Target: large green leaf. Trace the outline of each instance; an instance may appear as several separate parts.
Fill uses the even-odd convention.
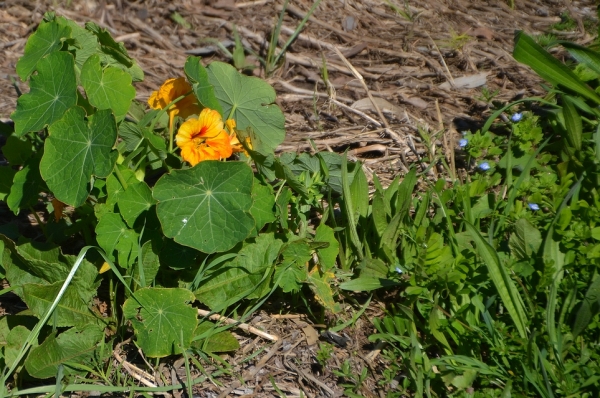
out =
[[[530,37],[520,30],[516,35],[513,55],[516,60],[529,66],[541,77],[552,84],[556,85],[560,85],[571,90],[588,99],[600,105],[600,97],[589,87],[578,78],[567,66],[560,62],[540,46]]]
[[[107,254],[111,259],[115,259],[114,253],[116,250],[118,263],[122,268],[127,268],[132,265],[138,254],[139,235],[133,230],[128,228],[122,219],[120,214],[110,213],[106,213],[101,216],[96,227],[97,240],[99,245]]]
[[[179,288],[168,289],[164,288],[145,288],[137,291],[134,298],[128,298],[123,307],[124,317],[131,322],[136,332],[137,342],[147,357],[163,357],[168,355],[179,354],[191,346],[192,340],[197,324],[197,311],[189,303],[195,301],[194,294],[188,290]]]
[[[92,115],[86,124],[84,110],[79,107],[73,107],[66,112],[63,117],[52,125],[49,129],[49,135],[45,142],[44,153],[40,165],[41,174],[48,186],[59,200],[67,204],[77,207],[84,203],[91,189],[90,183],[92,175],[99,177],[107,177],[111,172],[117,157],[117,152],[112,150],[117,137],[117,132],[115,120],[110,110],[101,110]]]
[[[51,22],[42,22],[38,27],[35,33],[32,34],[27,41],[24,51],[24,55],[19,59],[16,66],[16,70],[21,80],[25,81],[36,68],[36,64],[47,54],[60,50],[64,41],[70,37],[71,33],[71,28],[53,21]]]
[[[147,241],[141,248],[141,256],[140,254],[141,261],[134,262],[132,276],[135,282],[139,282],[140,287],[146,287],[151,285],[157,274],[160,266],[159,257],[159,247],[151,241]],[[141,278],[143,273],[143,279]]]
[[[339,243],[335,236],[333,229],[325,224],[320,224],[316,231],[314,241],[317,242],[325,242],[329,245],[326,247],[317,249],[317,252],[321,269],[325,272],[334,267],[339,251]]]
[[[274,238],[274,234],[265,234],[259,236],[254,243],[247,244],[239,253],[237,257],[231,261],[221,265],[209,274],[207,278],[195,292],[196,297],[214,311],[219,311],[227,306],[253,294],[261,282],[268,267],[272,266],[277,258],[282,242]]]
[[[204,252],[210,253],[228,250],[246,238],[254,226],[254,221],[249,212],[252,202],[251,196],[253,179],[252,169],[246,164],[241,162],[205,161],[188,170],[175,170],[161,178],[156,184],[153,191],[154,198],[158,200],[157,213],[165,235],[184,245],[192,247]]]
[[[39,167],[40,161],[39,155],[29,159],[21,170],[17,171],[13,178],[12,185],[10,189],[10,192],[6,198],[7,206],[17,215],[20,209],[27,208],[34,205],[38,202],[38,195],[43,186],[43,181],[40,175]]]
[[[139,215],[148,210],[156,203],[152,196],[152,192],[145,182],[136,181],[128,184],[128,188],[119,195],[118,204],[120,212],[123,217],[129,226],[132,227]]]
[[[574,338],[581,334],[589,324],[594,316],[600,313],[600,277],[597,277],[590,285],[582,302],[581,303],[574,320],[572,331]]]
[[[569,96],[565,95],[562,97],[563,101],[563,113],[565,122],[566,136],[567,141],[570,146],[577,150],[581,150],[583,130],[581,117],[578,112],[573,99]]]
[[[83,301],[77,290],[73,286],[69,286],[66,290],[55,311],[51,320],[58,327],[83,326],[90,324],[99,324],[99,318],[94,315],[87,303]],[[50,285],[32,284],[27,284],[23,286],[23,299],[29,308],[36,317],[42,318],[48,308],[50,307],[57,296],[64,282],[63,280]]]
[[[533,226],[527,219],[521,217],[515,224],[515,233],[511,234],[509,241],[509,246],[513,255],[518,260],[528,259],[532,257],[532,255],[536,254],[540,247],[542,242],[541,234],[538,229]]]
[[[208,80],[215,90],[215,94],[222,106],[224,119],[235,118],[237,129],[244,130],[250,126],[258,137],[260,142],[253,142],[253,147],[260,152],[272,151],[285,139],[285,117],[279,108],[275,103],[275,90],[267,83],[261,79],[240,74],[232,65],[220,62],[212,62],[208,68]]]
[[[275,215],[273,210],[275,203],[275,197],[270,186],[262,184],[255,178],[252,190],[252,197],[253,201],[252,206],[250,209],[250,213],[255,221],[255,227],[253,230],[253,236],[257,235],[264,226],[266,224],[275,220]]]
[[[32,76],[30,80],[30,92],[18,97],[16,110],[11,114],[11,118],[15,123],[15,135],[21,136],[29,132],[38,131],[62,117],[66,110],[77,103],[77,86],[74,67],[74,59],[70,53],[57,51],[50,54],[40,60],[37,64],[37,74]]]
[[[59,365],[69,362],[79,364],[88,365],[91,361],[97,344],[103,339],[104,335],[103,328],[95,325],[85,325],[80,328],[72,328],[62,333],[57,338],[54,333],[48,336],[42,344],[32,350],[25,362],[25,367],[30,375],[39,379],[43,379],[56,376]],[[65,374],[71,374],[73,369],[66,365],[65,370]]]
[[[13,184],[13,180],[16,173],[16,170],[9,166],[0,166],[0,201],[5,201],[11,190]]]
[[[92,22],[87,22],[84,28],[96,36],[100,46],[101,60],[103,64],[117,67],[124,70],[131,75],[133,81],[142,81],[144,77],[143,71],[136,62],[129,56],[124,44],[115,41],[107,30],[99,27],[98,25]]]
[[[8,367],[14,364],[15,360],[17,360],[19,352],[25,343],[29,334],[31,333],[29,329],[22,325],[14,326],[6,336],[6,340],[4,348],[4,364]]]
[[[92,55],[83,65],[81,72],[81,82],[89,100],[92,105],[99,109],[112,109],[117,120],[121,119],[126,115],[130,105],[135,97],[135,90],[131,84],[131,76],[122,70],[113,66],[108,66],[103,70],[100,64],[100,55]]]
[[[526,327],[527,319],[523,302],[514,282],[509,276],[507,271],[501,263],[496,252],[493,247],[489,245],[474,226],[467,222],[465,222],[466,227],[476,245],[477,251],[483,262],[487,267],[489,276],[497,290],[504,306],[510,315],[521,338],[526,339],[527,335]]]
[[[99,55],[92,55],[84,64],[81,73],[81,82],[86,92],[90,104],[99,109],[111,109],[114,113],[117,120],[121,120],[126,114],[136,93],[135,90],[131,84],[132,80],[131,76],[119,68],[109,66],[104,69],[102,68]]]
[[[42,284],[46,282],[45,280],[32,274],[29,270],[25,261],[16,251],[16,248],[14,242],[0,233],[0,240],[2,243],[3,249],[0,253],[0,264],[5,270],[6,278],[10,284],[11,287],[15,288],[14,293],[23,298],[23,293],[22,286],[26,284],[33,283]]]
[[[48,243],[32,242],[26,242],[14,248],[28,272],[38,277],[51,284],[57,282],[65,280],[74,265],[76,257],[71,255],[63,255],[58,247]],[[95,266],[87,260],[83,260],[78,271],[74,276],[71,285],[79,294],[83,301],[87,303],[91,301],[96,292],[99,282],[94,281],[98,273]]]
[[[215,88],[209,83],[207,71],[200,62],[200,58],[190,56],[187,60],[184,69],[187,78],[191,84],[195,95],[199,102],[205,107],[216,110],[223,116],[223,111],[221,106],[215,95]]]

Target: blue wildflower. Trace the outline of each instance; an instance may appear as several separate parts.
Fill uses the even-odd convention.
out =
[[[403,270],[399,267],[395,267],[395,271],[399,274],[402,274],[403,272]]]
[[[540,208],[538,204],[534,203],[528,203],[528,207],[531,209],[529,210],[536,211],[540,210]]]
[[[482,163],[478,166],[480,170],[485,171],[486,171],[490,169],[490,166],[488,162],[484,162]]]
[[[462,148],[466,147],[468,143],[468,140],[463,138],[459,140],[459,146]]]
[[[516,113],[511,116],[511,120],[515,123],[519,122],[522,119],[523,115],[522,113]]]

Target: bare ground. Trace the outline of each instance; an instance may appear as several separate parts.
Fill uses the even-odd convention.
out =
[[[450,175],[438,163],[429,171],[433,178],[455,176],[456,140],[462,130],[475,129],[491,112],[484,93],[498,91],[493,100],[505,102],[519,97],[543,94],[539,78],[527,68],[514,62],[511,55],[515,30],[523,30],[530,34],[553,33],[560,38],[585,43],[593,38],[585,29],[588,20],[595,19],[594,1],[544,0],[517,1],[513,10],[502,0],[426,0],[352,1],[323,0],[296,41],[292,44],[284,64],[268,81],[277,89],[279,103],[286,116],[287,138],[280,151],[313,151],[309,140],[313,140],[318,150],[342,151],[350,147],[350,154],[387,181],[404,172],[413,162],[427,168],[421,161],[423,156],[444,158],[451,168]],[[0,1],[0,47],[4,55],[0,60],[0,118],[7,119],[15,107],[18,89],[27,90],[15,73],[16,60],[22,55],[26,39],[40,21],[44,12],[51,10],[82,23],[91,20],[108,29],[117,40],[122,41],[146,73],[145,81],[137,85],[138,99],[144,101],[166,78],[181,76],[187,54],[202,55],[205,62],[228,59],[201,39],[213,38],[228,46],[233,40],[233,25],[237,27],[245,46],[262,54],[283,2],[267,0],[247,1],[222,0],[216,1],[61,1]],[[274,345],[263,339],[238,331],[242,350],[224,359],[232,366],[233,376],[219,379],[223,386],[208,382],[195,388],[200,396],[213,397],[225,394],[264,396],[278,395],[271,381],[288,396],[338,396],[343,393],[331,371],[348,358],[357,373],[362,366],[369,368],[369,377],[359,392],[366,397],[385,395],[394,386],[378,383],[386,364],[365,338],[374,330],[368,319],[383,314],[382,304],[372,304],[353,326],[344,331],[351,340],[345,348],[336,347],[326,367],[319,366],[315,359],[319,345],[314,342],[315,330],[325,325],[312,325],[311,319],[275,316],[276,310],[260,312],[250,323],[282,338]],[[282,45],[312,4],[305,0],[291,2],[283,21]],[[569,12],[577,23],[571,31],[555,31],[553,25],[560,22],[563,12]],[[460,88],[461,77],[483,78],[484,84],[474,88]],[[181,363],[176,362],[165,368],[166,380],[174,380],[172,370],[182,372]],[[334,324],[349,318],[357,309],[348,305],[346,313],[328,321]],[[328,88],[320,77],[324,58],[332,85]],[[243,365],[241,360],[262,347],[268,349]],[[255,74],[261,76],[263,72],[255,58],[249,56],[247,61],[257,66]],[[190,26],[176,23],[172,17],[177,12]],[[371,105],[367,92],[373,96],[383,116]],[[350,65],[341,60],[334,49],[341,51]],[[282,313],[294,314],[292,309],[283,307]],[[240,376],[247,382],[243,385],[237,381]]]

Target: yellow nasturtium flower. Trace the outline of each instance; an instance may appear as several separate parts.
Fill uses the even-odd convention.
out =
[[[204,160],[216,160],[225,159],[231,156],[233,152],[230,142],[230,137],[224,129],[224,125],[220,114],[215,110],[204,108],[197,119],[191,118],[182,124],[176,136],[176,142],[181,151],[182,158],[193,166]]]
[[[152,93],[148,101],[151,108],[156,109],[164,109],[172,101],[183,95],[191,93],[173,105],[168,109],[169,121],[169,125],[172,126],[174,117],[178,115],[184,119],[200,112],[200,108],[194,95],[191,94],[192,88],[184,77],[167,79],[158,90]]]

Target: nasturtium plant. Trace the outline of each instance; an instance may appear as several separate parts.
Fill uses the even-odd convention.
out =
[[[255,223],[249,212],[252,205],[252,187],[253,181],[252,170],[247,164],[240,162],[227,162],[205,161],[190,169],[174,171],[164,176],[156,183],[153,194],[158,203],[156,210],[166,237],[172,238],[178,243],[195,248],[206,253],[210,253],[228,250],[248,236]]]
[[[45,142],[44,155],[40,163],[40,169],[42,176],[56,197],[63,202],[76,207],[82,205],[87,198],[91,189],[91,181],[92,175],[104,178],[110,174],[118,155],[116,151],[112,150],[117,138],[117,130],[114,115],[110,110],[100,110],[86,120],[84,109],[75,106],[67,111],[61,118],[49,128],[49,135]]]
[[[11,117],[15,123],[15,134],[20,137],[29,132],[35,132],[51,124],[63,116],[67,110],[77,103],[77,85],[74,67],[74,57],[68,52],[57,51],[51,53],[37,62],[36,67],[37,74],[30,78],[30,92],[22,95],[17,102],[17,108]]]
[[[282,143],[285,137],[285,131],[284,127],[285,121],[282,111],[274,104],[275,98],[275,91],[269,84],[258,78],[246,76],[238,72],[233,66],[220,62],[212,62],[208,68],[208,82],[215,88],[215,95],[221,105],[224,119],[235,119],[238,130],[244,130],[250,126],[260,141],[253,144],[256,150],[266,152],[274,151],[277,146]]]
[[[138,338],[138,343],[148,357],[162,357],[180,353],[190,347],[198,322],[197,317],[197,310],[188,304],[195,300],[193,293],[188,290],[179,288],[170,289],[160,288],[145,288],[137,291],[134,296],[128,299],[123,306],[123,314],[133,325],[136,330]]]
[[[112,109],[117,120],[121,120],[126,114],[135,95],[135,90],[131,84],[132,80],[130,75],[118,68],[112,66],[108,66],[103,69],[101,63],[99,55],[96,54],[89,57],[83,66],[80,78],[90,104],[98,109]]]

